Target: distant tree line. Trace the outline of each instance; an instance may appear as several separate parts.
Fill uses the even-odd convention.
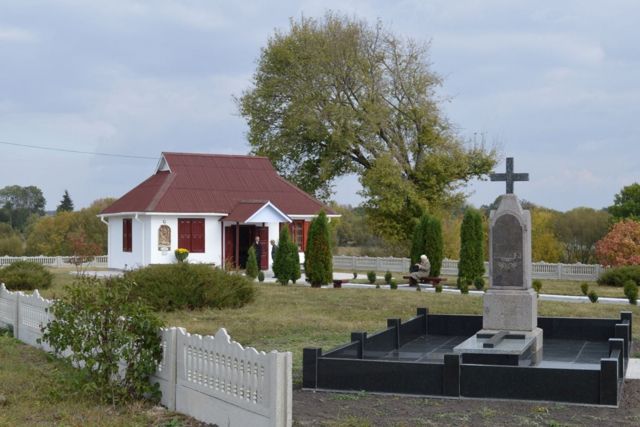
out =
[[[107,254],[107,228],[96,215],[115,201],[114,197],[95,200],[90,206],[76,211],[72,199],[66,189],[53,217],[45,215],[45,209],[46,201],[41,190],[34,186],[23,187],[15,185],[0,189],[0,256],[36,256],[40,255],[51,256],[64,256],[71,255],[73,245],[72,240],[81,236],[88,244],[97,245],[103,254]]]

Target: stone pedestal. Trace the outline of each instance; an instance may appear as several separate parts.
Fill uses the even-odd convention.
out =
[[[534,330],[537,326],[537,294],[533,289],[523,290],[497,290],[489,289],[484,295],[483,329],[490,330],[522,331],[524,332]]]

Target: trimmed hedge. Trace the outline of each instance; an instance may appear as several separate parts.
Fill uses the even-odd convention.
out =
[[[185,262],[176,264],[154,265],[136,270],[127,271],[124,275],[124,280],[136,282],[131,294],[134,299],[140,298],[147,304],[157,310],[171,311],[180,309],[213,308],[239,308],[255,300],[256,290],[252,280],[243,275],[229,272],[207,264],[194,264]]]
[[[623,267],[620,267],[609,269],[603,272],[597,282],[600,286],[608,286],[623,287],[627,281],[631,280],[635,282],[637,286],[640,282],[640,266],[627,266]]]
[[[18,261],[0,269],[0,283],[5,283],[7,289],[11,291],[19,291],[40,289],[47,289],[52,285],[53,275],[44,267],[38,263],[27,261]]]

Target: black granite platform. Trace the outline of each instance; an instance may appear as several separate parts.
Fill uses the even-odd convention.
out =
[[[550,367],[586,369],[600,369],[600,360],[609,356],[609,342],[592,342],[584,340],[545,339],[541,360],[537,366]],[[403,361],[409,361],[419,363],[444,363],[444,354],[452,353],[455,347],[470,337],[464,336],[454,336],[424,335],[396,350],[379,357],[380,360]]]
[[[545,401],[615,406],[619,403],[632,341],[632,313],[622,311],[620,319],[598,319],[538,317],[538,325],[544,332],[544,345],[531,359],[531,363],[496,363],[478,358],[465,359],[468,354],[455,354],[454,348],[482,329],[482,316],[429,314],[427,308],[417,308],[417,316],[403,322],[399,319],[388,319],[386,328],[370,335],[361,331],[351,333],[351,341],[326,352],[319,348],[308,347],[303,350],[303,388],[309,390],[323,390],[398,394],[534,401]]]

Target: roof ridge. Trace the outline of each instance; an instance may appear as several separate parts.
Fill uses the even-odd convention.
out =
[[[162,156],[167,154],[171,155],[190,156],[196,156],[219,157],[227,157],[244,158],[267,159],[269,158],[266,156],[249,155],[229,154],[204,153],[196,153],[174,152],[162,152]]]
[[[329,211],[335,213],[333,214],[337,213],[323,202],[319,200],[302,190],[279,175],[279,173],[276,173],[277,178],[284,182],[291,187],[309,199],[310,199],[321,204],[321,207],[328,209]]]
[[[176,178],[177,174],[172,172],[168,171],[169,173],[160,187],[154,196],[145,210],[145,212],[153,212],[155,208],[166,193],[170,186]]]

